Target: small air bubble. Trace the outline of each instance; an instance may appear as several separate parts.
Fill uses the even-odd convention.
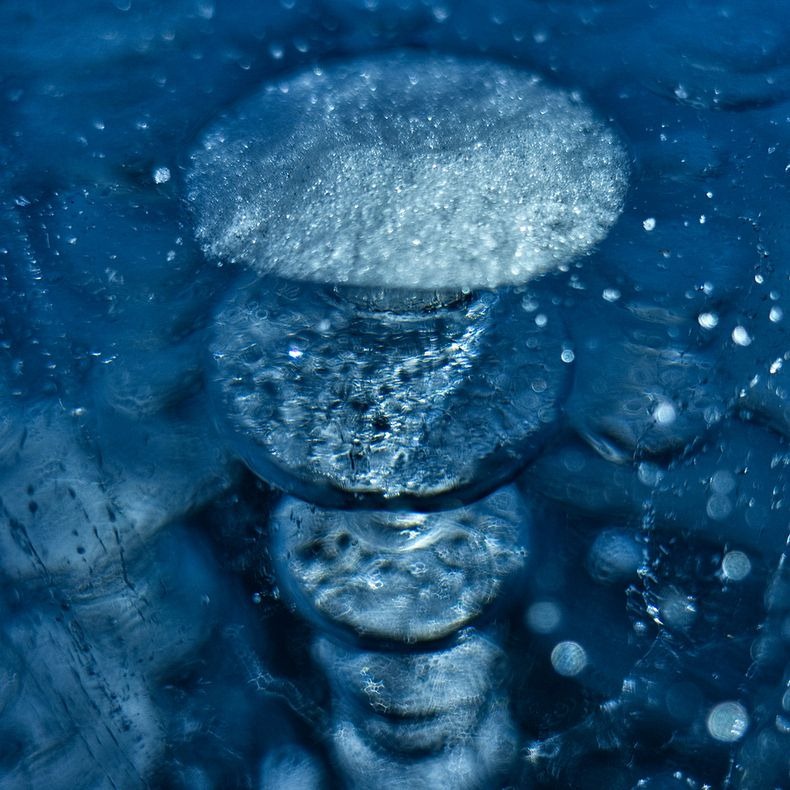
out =
[[[574,361],[575,357],[574,352],[570,349],[564,349],[561,354],[561,359],[563,362],[568,364]]]
[[[740,581],[746,578],[749,574],[751,570],[751,563],[749,558],[744,552],[735,550],[726,553],[722,561],[721,570],[723,575],[727,580],[734,581]]]
[[[744,706],[739,703],[731,701],[721,703],[712,708],[708,715],[706,723],[708,731],[713,738],[721,742],[730,743],[736,742],[742,738],[749,726],[749,716]]]
[[[776,323],[782,320],[783,316],[783,311],[780,307],[776,306],[772,306],[769,312],[769,321]]]
[[[715,313],[707,312],[703,312],[698,317],[698,323],[703,329],[710,330],[714,328],[718,325],[719,318]]]
[[[622,293],[618,290],[613,288],[607,288],[603,290],[602,295],[603,299],[608,302],[614,302],[620,299]]]
[[[156,184],[161,184],[165,183],[169,181],[171,177],[171,173],[168,167],[161,166],[156,168],[153,172],[153,179]]]
[[[656,226],[656,219],[651,217],[644,220],[642,224],[645,231],[649,232],[654,230]]]
[[[726,470],[717,470],[712,476],[710,482],[710,488],[713,493],[725,495],[732,493],[736,487],[736,481],[732,473]]]
[[[577,675],[583,671],[587,664],[587,656],[586,652],[582,646],[576,642],[570,641],[563,641],[556,645],[551,653],[551,662],[554,669],[557,673],[565,677],[572,677]]]
[[[706,512],[710,518],[717,521],[721,521],[727,518],[732,513],[732,503],[728,496],[720,494],[714,494],[708,500],[706,507]]]
[[[750,346],[752,339],[745,327],[738,325],[732,330],[732,339],[735,344],[743,347]]]
[[[668,401],[661,401],[653,411],[653,418],[658,425],[671,425],[675,420],[677,415],[675,407]]]

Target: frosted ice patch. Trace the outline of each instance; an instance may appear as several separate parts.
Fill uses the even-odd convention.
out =
[[[577,96],[548,86],[531,73],[484,61],[398,53],[310,69],[269,85],[230,111],[206,132],[192,157],[187,190],[196,214],[196,233],[207,254],[219,262],[236,262],[289,279],[363,286],[442,290],[522,283],[590,251],[606,234],[620,213],[627,181],[627,158],[620,140]]]

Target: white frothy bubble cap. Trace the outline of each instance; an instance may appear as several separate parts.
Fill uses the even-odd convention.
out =
[[[205,133],[193,155],[187,190],[196,214],[196,233],[208,256],[218,262],[235,262],[289,279],[355,286],[439,290],[520,284],[588,253],[607,233],[620,214],[628,177],[627,155],[616,134],[575,95],[547,85],[531,73],[496,63],[411,53],[393,53],[307,70],[266,86],[226,114]]]

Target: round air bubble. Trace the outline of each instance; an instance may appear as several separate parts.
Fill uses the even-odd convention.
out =
[[[509,576],[523,567],[526,553],[524,535],[532,520],[520,495],[511,486],[469,507],[432,513],[324,510],[292,498],[285,498],[272,516],[273,554],[282,590],[305,615],[351,628],[359,634],[408,643],[445,637],[478,616],[500,593]]]
[[[737,702],[727,701],[714,706],[709,712],[706,721],[708,731],[713,738],[724,743],[734,743],[742,738],[749,726],[749,716],[744,706]]]
[[[625,530],[615,529],[601,531],[595,539],[589,551],[587,559],[587,569],[591,576],[597,581],[604,584],[613,584],[630,578],[635,579],[639,568],[642,563],[642,548],[637,542],[634,536]]]
[[[396,507],[412,509],[451,507],[476,499],[507,481],[542,447],[556,422],[570,383],[572,367],[561,361],[563,333],[559,312],[546,298],[540,309],[549,319],[546,326],[538,327],[519,294],[484,291],[447,305],[414,311],[372,310],[314,286],[259,282],[235,289],[217,315],[209,375],[212,399],[229,444],[258,476],[299,497],[329,507]]]
[[[744,552],[737,550],[726,552],[722,560],[721,567],[722,576],[729,581],[742,581],[748,576],[752,568],[751,562],[748,556]]]
[[[322,636],[318,639],[314,648],[314,655],[326,673],[336,696],[345,700],[368,715],[373,713],[402,718],[430,718],[462,708],[479,707],[487,701],[505,674],[506,653],[490,638],[472,627],[461,631],[449,647],[428,652],[368,652],[349,647]]]
[[[615,134],[576,96],[549,86],[533,74],[495,63],[400,52],[313,68],[268,85],[226,114],[206,132],[192,156],[187,192],[195,210],[197,236],[208,256],[220,264],[235,262],[288,279],[373,287],[446,290],[520,284],[589,252],[619,216],[627,183],[627,158]]]
[[[587,665],[588,661],[586,652],[582,646],[573,641],[564,641],[557,644],[552,651],[550,658],[553,668],[560,675],[566,677],[574,677],[583,671]]]

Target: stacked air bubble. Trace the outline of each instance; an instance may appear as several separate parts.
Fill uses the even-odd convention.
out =
[[[217,314],[211,380],[227,436],[253,470],[289,492],[327,506],[354,504],[427,507],[472,500],[509,479],[536,450],[556,417],[571,374],[563,358],[561,317],[549,297],[532,294],[525,283],[588,253],[618,217],[626,185],[626,158],[618,139],[578,98],[547,86],[531,74],[488,62],[398,54],[313,69],[265,87],[207,131],[193,156],[187,189],[197,217],[196,233],[208,256],[219,264],[240,264],[247,274]]]
[[[507,483],[536,452],[558,417],[574,360],[564,345],[560,303],[532,281],[589,253],[619,216],[627,179],[626,157],[618,139],[577,96],[554,89],[529,73],[482,61],[399,53],[308,70],[265,87],[209,128],[193,156],[188,182],[198,238],[210,260],[240,268],[239,283],[218,310],[208,369],[219,423],[226,439],[256,474],[291,494],[280,501],[269,526],[281,589],[294,607],[317,627],[314,657],[327,674],[332,694],[331,741],[336,767],[350,787],[489,787],[507,773],[517,751],[517,737],[501,682],[503,655],[494,621],[497,601],[525,567],[531,518],[527,502]]]

